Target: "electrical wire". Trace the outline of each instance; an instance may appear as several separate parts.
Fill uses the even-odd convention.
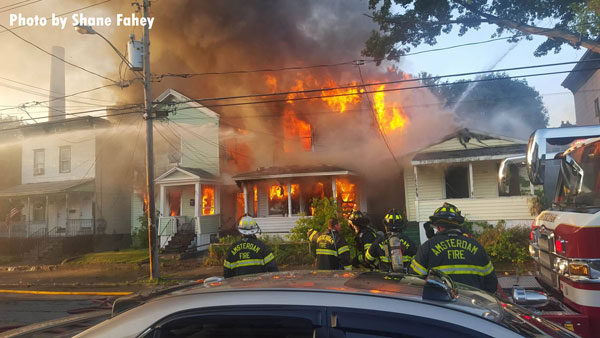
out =
[[[17,34],[10,29],[0,23],[0,27],[1,27],[8,31],[16,37],[21,40],[25,42],[39,50],[65,63],[66,64],[96,76],[112,82],[115,84],[120,85],[117,81],[114,80],[89,70],[85,68],[72,63],[64,59],[49,52],[35,44]]]
[[[37,0],[24,4],[10,8],[5,9],[0,11],[0,13],[2,13],[13,10],[19,8],[27,6],[41,1],[43,0]],[[1,7],[0,8],[1,9],[19,4],[20,3],[27,2],[25,1],[20,1],[22,2],[14,3],[14,4]],[[28,1],[30,0],[26,0]]]

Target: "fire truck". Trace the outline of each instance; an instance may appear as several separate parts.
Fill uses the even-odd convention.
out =
[[[553,128],[537,130],[530,136],[526,157],[505,159],[501,165],[499,175],[501,188],[508,173],[509,164],[525,160],[530,181],[534,185],[543,185],[543,196],[549,208],[538,215],[531,227],[529,251],[535,262],[536,268],[535,285],[529,285],[529,290],[518,287],[513,290],[512,297],[515,302],[530,307],[545,318],[558,323],[584,337],[600,336],[600,126],[587,126],[585,127]]]

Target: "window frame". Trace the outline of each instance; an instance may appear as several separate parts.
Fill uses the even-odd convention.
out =
[[[452,165],[445,168],[443,172],[443,186],[444,198],[449,199],[455,199],[470,198],[470,192],[472,188],[470,181],[469,165]],[[466,197],[458,197],[454,196],[450,197],[448,195],[448,182],[447,178],[450,170],[454,170],[457,169],[464,169],[466,174]]]
[[[70,173],[71,171],[71,167],[72,151],[71,146],[60,146],[59,149],[59,173]],[[63,154],[67,149],[68,151],[68,160],[64,160],[63,158]],[[68,162],[68,168],[66,169],[63,168],[63,163],[65,163]]]
[[[45,174],[45,151],[44,147],[39,149],[34,149],[33,152],[33,175],[36,176],[40,176]]]

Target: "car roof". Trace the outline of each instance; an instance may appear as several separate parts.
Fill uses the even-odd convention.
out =
[[[224,279],[220,278],[208,279],[204,282],[174,291],[161,297],[166,297],[217,292],[229,292],[255,290],[286,290],[334,292],[340,293],[363,294],[380,297],[393,298],[433,304],[450,308],[488,319],[499,320],[501,309],[501,305],[495,297],[481,290],[464,285],[455,283],[456,296],[452,300],[443,301],[436,298],[427,297],[424,293],[427,283],[424,277],[394,273],[339,271],[309,271],[305,270],[248,275]]]

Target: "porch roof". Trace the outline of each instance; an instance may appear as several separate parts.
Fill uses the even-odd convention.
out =
[[[265,179],[287,178],[300,177],[328,176],[343,175],[349,175],[358,176],[358,174],[349,170],[340,167],[336,167],[323,165],[321,166],[299,166],[277,167],[261,168],[255,171],[239,174],[232,177],[236,181],[243,181]]]
[[[185,167],[176,166],[167,171],[154,180],[158,184],[162,183],[187,182],[196,182],[203,181],[216,182],[218,177],[204,170],[199,168],[195,168]]]
[[[418,165],[444,163],[469,162],[473,161],[496,160],[504,159],[509,156],[525,155],[527,146],[526,144],[517,144],[519,145],[514,145],[498,147],[488,147],[477,149],[456,150],[452,151],[428,152],[420,153],[416,154],[411,162],[412,165]]]
[[[85,191],[90,192],[94,191],[93,183],[95,179],[85,179],[83,180],[73,180],[49,182],[32,183],[22,184],[4,189],[0,191],[0,197],[8,197],[19,196],[36,195],[76,191]]]

